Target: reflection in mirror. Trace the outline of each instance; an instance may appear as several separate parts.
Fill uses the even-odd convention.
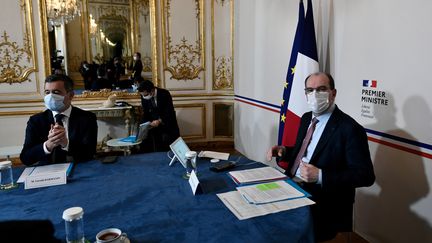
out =
[[[130,78],[134,62],[132,57],[135,52],[140,52],[143,66],[142,76],[146,79],[154,79],[152,74],[157,75],[156,67],[152,67],[152,60],[156,58],[156,48],[151,44],[155,42],[155,32],[155,28],[151,28],[151,23],[154,23],[154,16],[149,15],[154,12],[154,0],[81,0],[81,17],[76,18],[67,24],[54,26],[44,37],[45,54],[54,60],[46,68],[47,74],[59,69],[69,75],[75,82],[79,94],[84,90],[99,90],[103,88],[118,89],[130,89],[132,82]],[[100,78],[108,80],[107,84],[95,85]],[[122,67],[117,68],[115,62]]]

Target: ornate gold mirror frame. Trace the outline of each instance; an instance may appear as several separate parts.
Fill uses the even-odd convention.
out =
[[[131,13],[130,19],[132,28],[132,35],[131,37],[133,49],[139,51],[137,48],[138,44],[137,43],[139,33],[136,32],[136,27],[138,19],[138,12],[145,1],[148,1],[149,6],[150,22],[151,45],[152,65],[152,80],[157,87],[159,83],[158,72],[157,43],[158,45],[156,14],[156,0],[130,0],[130,5]],[[40,16],[42,35],[43,52],[45,71],[45,76],[49,75],[51,69],[48,34],[47,9],[46,0],[39,0]],[[137,98],[139,97],[137,93],[131,93],[126,91],[110,90],[103,90],[99,91],[85,91],[79,95],[75,95],[75,100],[94,99],[105,99],[112,94],[116,94],[118,98]],[[90,57],[90,40],[89,36],[90,30],[90,18],[88,12],[88,0],[81,0],[81,19],[82,23],[81,27],[86,36],[82,38],[85,42],[87,57]]]

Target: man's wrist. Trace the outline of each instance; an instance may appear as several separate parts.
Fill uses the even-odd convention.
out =
[[[51,152],[48,148],[47,146],[47,142],[46,140],[43,144],[43,149],[46,155],[47,154],[51,154]]]

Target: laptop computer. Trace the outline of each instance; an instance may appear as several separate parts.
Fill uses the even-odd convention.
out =
[[[121,142],[125,142],[136,143],[140,142],[147,138],[149,130],[152,128],[150,124],[150,122],[148,122],[140,124],[137,130],[135,135],[131,135],[125,138],[120,139]]]

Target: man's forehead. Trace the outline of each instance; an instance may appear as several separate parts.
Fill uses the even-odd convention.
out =
[[[308,85],[319,86],[325,86],[329,85],[330,82],[327,76],[323,74],[317,74],[319,75],[314,75],[310,76],[306,83],[307,87]]]
[[[56,81],[52,82],[49,82],[45,83],[45,89],[50,89],[65,90],[64,82],[62,81]]]

